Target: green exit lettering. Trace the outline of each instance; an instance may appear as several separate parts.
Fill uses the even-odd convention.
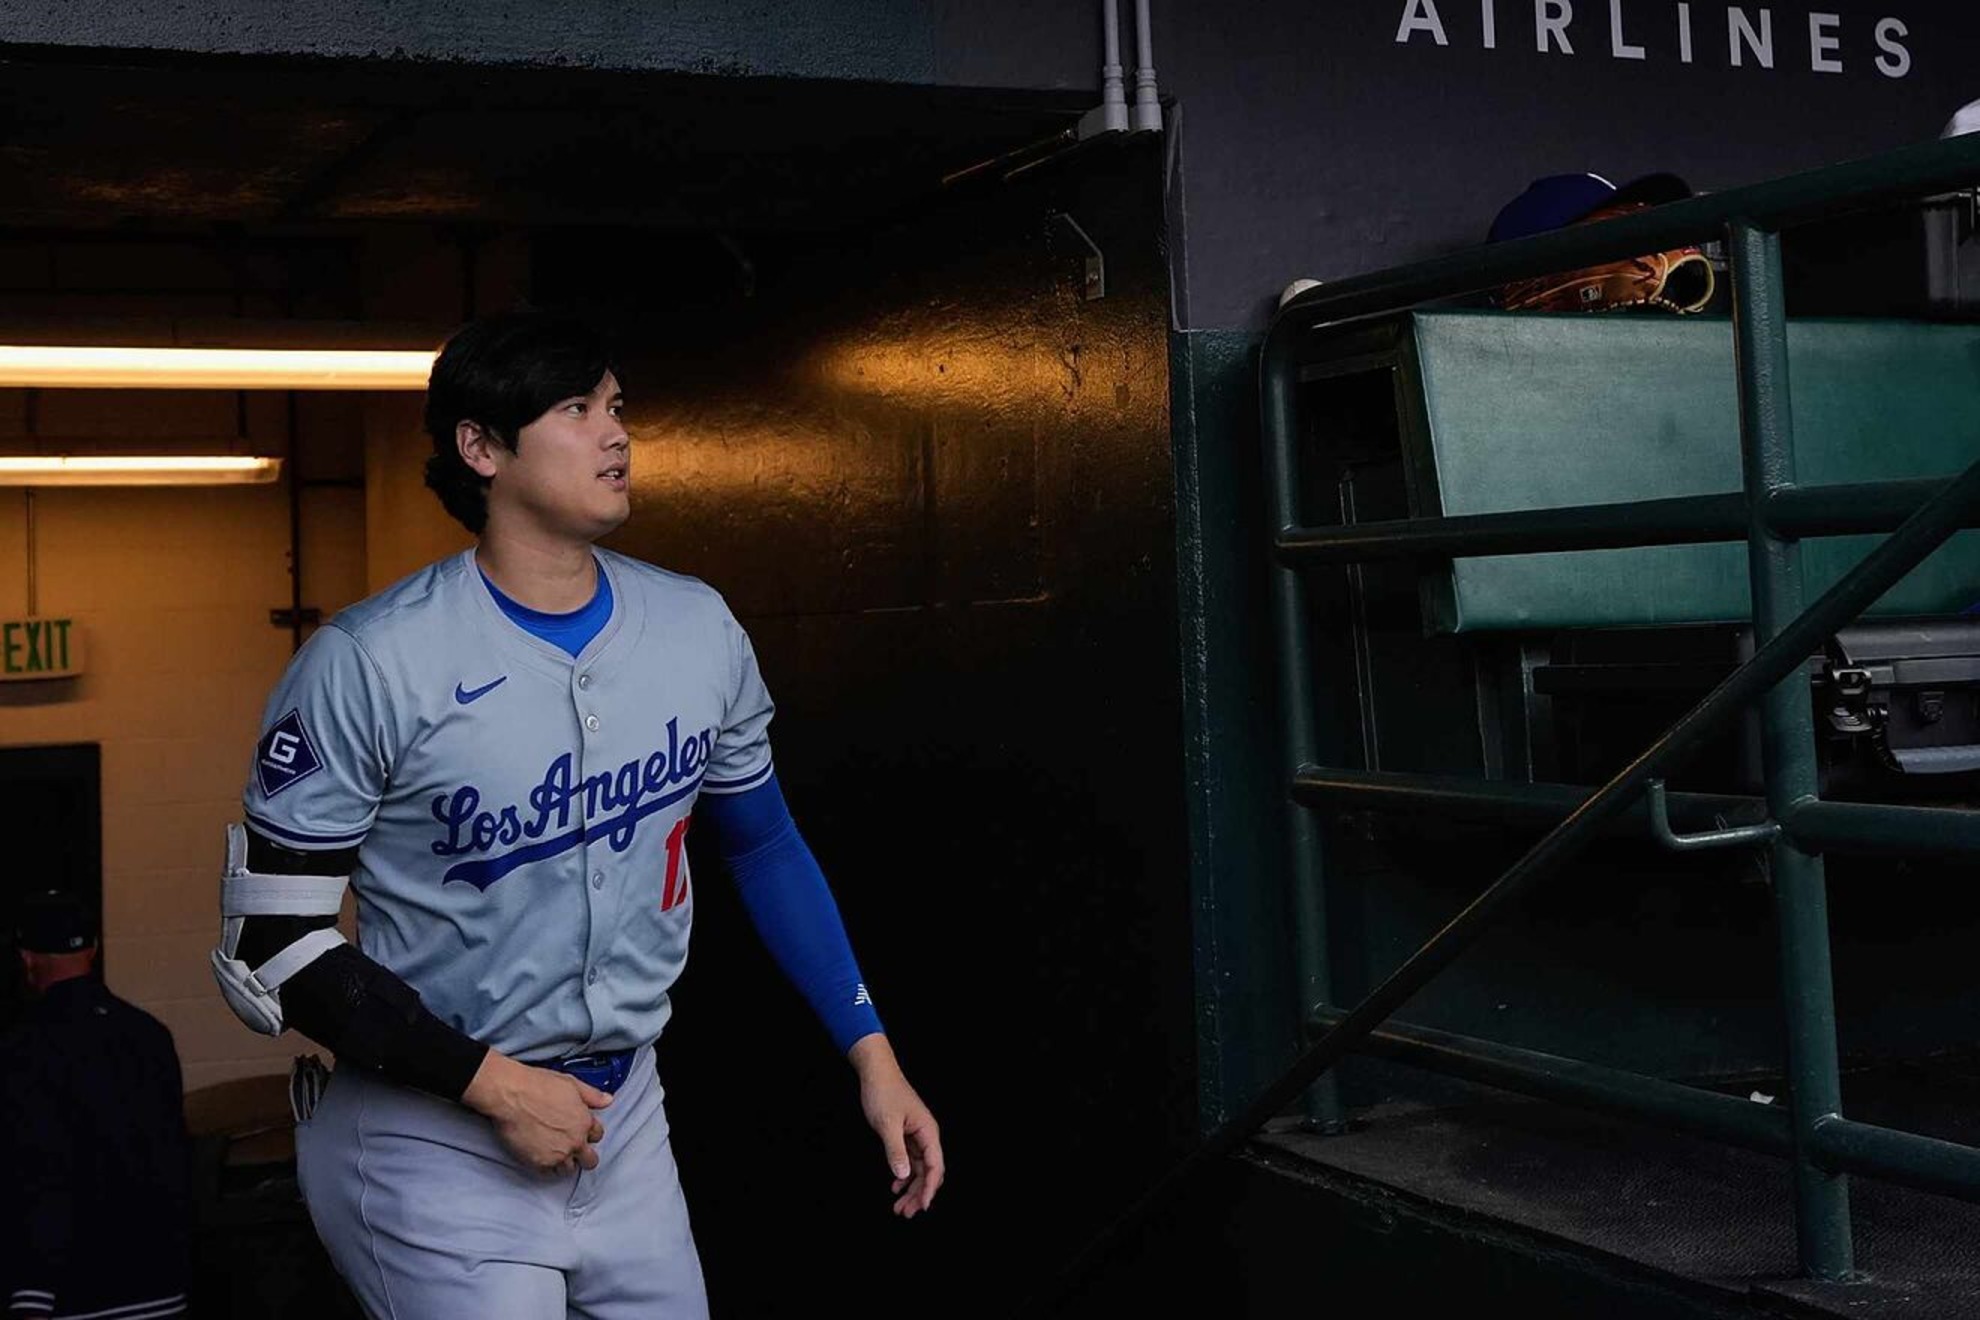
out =
[[[63,618],[9,620],[0,624],[0,678],[62,677],[75,672],[71,654],[71,636],[72,620]]]

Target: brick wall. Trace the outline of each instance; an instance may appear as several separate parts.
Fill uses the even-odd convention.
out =
[[[218,880],[224,824],[235,820],[265,697],[293,653],[291,632],[270,623],[269,612],[291,602],[289,489],[280,485],[228,488],[41,488],[33,494],[38,612],[77,619],[87,672],[72,682],[0,684],[0,746],[95,742],[102,749],[103,947],[110,989],[160,1017],[174,1033],[189,1090],[238,1077],[283,1071],[290,1056],[313,1047],[293,1034],[274,1041],[250,1032],[231,1015],[214,986],[207,959],[218,932]],[[9,319],[43,342],[169,342],[173,327],[239,317],[247,340],[334,342],[365,312],[359,297],[366,239],[356,234],[339,244],[271,242],[223,261],[209,243],[0,238],[0,286]],[[291,455],[290,396],[280,393],[99,390],[0,390],[0,452],[228,452]],[[403,424],[405,402],[352,394],[297,393],[292,418],[304,478],[301,514],[304,601],[329,615],[367,592],[364,469],[367,415]],[[432,269],[424,303],[402,292],[389,314],[448,323],[461,304],[445,252],[396,232],[390,275],[405,290],[409,268]],[[27,494],[0,487],[0,618],[28,613]]]
[[[291,654],[291,634],[269,623],[269,610],[290,600],[288,491],[279,487],[43,490],[34,493],[39,612],[75,618],[84,640],[86,673],[72,683],[11,685],[0,697],[0,745],[93,742],[102,747],[103,943],[109,987],[163,1019],[178,1043],[188,1088],[276,1068],[300,1043],[256,1037],[233,1018],[219,998],[206,961],[217,932],[217,880],[223,824],[234,819],[264,698]],[[305,600],[329,611],[362,594],[363,502],[358,489],[309,490],[305,504]],[[104,392],[91,401],[89,431],[67,427],[68,436],[128,434],[200,430],[220,395]],[[26,614],[26,497],[19,489],[0,491],[0,616]],[[250,447],[265,454],[287,451],[283,409],[251,408]],[[298,410],[321,425],[355,409],[325,395]],[[25,398],[0,394],[0,416],[18,424]]]

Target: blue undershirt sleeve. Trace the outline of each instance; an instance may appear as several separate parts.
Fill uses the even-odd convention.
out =
[[[774,774],[764,783],[741,793],[700,796],[696,813],[716,828],[719,850],[731,871],[747,913],[783,973],[803,995],[843,1053],[862,1037],[883,1030],[855,960],[838,908],[818,863],[798,832]]]

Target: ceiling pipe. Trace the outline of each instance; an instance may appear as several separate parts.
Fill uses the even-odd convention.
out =
[[[1158,95],[1149,0],[1135,0],[1137,55],[1135,79],[1135,94],[1132,112],[1132,129],[1134,133],[1159,132],[1163,129],[1163,117]]]
[[[1129,109],[1126,100],[1120,48],[1118,7],[1117,0],[1101,0],[1104,56],[1101,70],[1102,102],[1082,116],[1078,128],[1079,140],[1086,141],[1097,136],[1127,132],[1130,124]]]
[[[1130,132],[1160,131],[1163,126],[1152,58],[1152,35],[1147,15],[1147,0],[1137,0],[1139,70],[1137,74],[1136,104],[1131,110],[1127,101],[1121,52],[1118,0],[1101,0],[1103,56],[1100,103],[1084,113],[1072,128],[1000,156],[950,173],[941,180],[946,187],[994,169],[1002,169],[1001,179],[1006,183],[1081,151],[1096,141],[1124,136]]]

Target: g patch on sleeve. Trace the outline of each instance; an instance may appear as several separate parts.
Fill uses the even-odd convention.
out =
[[[256,771],[262,793],[270,798],[324,767],[303,724],[298,710],[293,708],[272,725],[256,748]]]

